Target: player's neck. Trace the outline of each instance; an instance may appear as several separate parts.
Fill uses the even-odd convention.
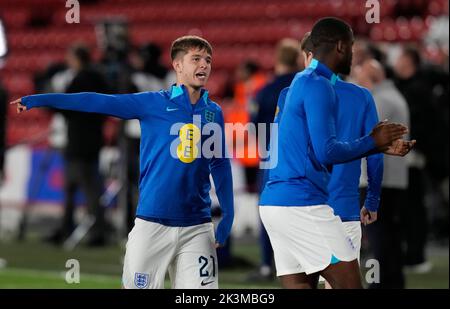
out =
[[[336,60],[332,57],[328,56],[316,55],[317,56],[313,57],[321,63],[327,66],[333,73],[338,74],[337,65],[338,64]]]
[[[201,92],[201,88],[195,88],[191,86],[184,84],[186,88],[188,91],[190,102],[192,104],[196,104],[200,98]],[[178,86],[182,84],[183,83],[177,83]]]

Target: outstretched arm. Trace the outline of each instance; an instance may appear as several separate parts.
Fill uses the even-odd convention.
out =
[[[100,113],[109,115],[124,119],[141,119],[146,110],[144,107],[146,102],[151,94],[147,93],[112,95],[102,94],[90,92],[83,92],[72,94],[50,94],[30,95],[14,101],[10,104],[17,104],[17,112],[20,113],[35,107],[50,107],[65,110],[70,110],[84,112]]]

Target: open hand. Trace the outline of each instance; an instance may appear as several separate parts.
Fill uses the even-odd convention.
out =
[[[377,147],[380,151],[386,151],[392,144],[395,141],[402,138],[406,134],[408,133],[408,129],[405,125],[398,123],[391,123],[386,120],[377,124],[372,130],[371,135],[374,140]]]
[[[27,109],[28,108],[24,105],[22,105],[21,98],[20,98],[16,100],[9,103],[12,105],[16,104],[17,105],[16,108],[18,114],[26,111]]]
[[[384,152],[385,154],[395,156],[400,156],[402,157],[409,153],[415,145],[416,144],[416,140],[408,141],[400,139],[398,139],[393,142]]]

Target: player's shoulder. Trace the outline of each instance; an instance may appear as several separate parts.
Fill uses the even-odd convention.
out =
[[[339,79],[336,83],[336,88],[338,89],[342,89],[350,91],[354,95],[359,96],[366,101],[367,101],[368,98],[372,97],[370,90],[354,83]]]
[[[285,100],[288,92],[289,92],[290,88],[291,87],[286,87],[281,90],[278,98],[278,102],[281,102]]]
[[[292,92],[303,87],[307,87],[308,91],[314,91],[318,90],[320,91],[326,89],[332,89],[332,85],[331,85],[330,81],[310,68],[306,68],[306,69],[296,74],[290,88]]]
[[[171,96],[171,91],[168,89],[161,89],[160,91],[154,92],[147,92],[149,93],[156,98],[163,100],[170,100]]]
[[[279,96],[277,101],[277,105],[276,109],[275,118],[279,113],[280,111],[284,110],[284,107],[287,95],[290,89],[290,87],[285,87],[280,91]]]
[[[222,110],[222,109],[220,105],[214,101],[213,101],[208,98],[207,107],[210,111],[216,112],[220,112],[221,114]]]
[[[334,92],[333,84],[327,78],[313,70],[310,73],[306,71],[302,78],[304,80],[304,84],[306,88],[309,93],[322,93],[327,91]]]

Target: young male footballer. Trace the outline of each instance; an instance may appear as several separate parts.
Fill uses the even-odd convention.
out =
[[[385,122],[380,123],[373,127],[369,133],[343,141],[337,138],[336,127],[336,113],[339,106],[335,86],[338,81],[337,73],[349,74],[352,57],[353,34],[351,28],[343,21],[333,18],[324,18],[317,22],[312,29],[311,38],[314,49],[314,57],[306,70],[297,74],[290,86],[281,92],[276,120],[279,126],[278,143],[278,165],[273,169],[268,171],[268,178],[260,199],[260,214],[273,246],[277,273],[283,286],[287,288],[316,288],[319,275],[323,276],[334,288],[362,288],[355,246],[346,232],[339,217],[335,216],[332,209],[328,204],[328,186],[333,165],[347,162],[379,152],[386,151],[409,131],[404,125]],[[413,142],[398,142],[399,146],[391,152],[396,155],[405,155],[412,146]]]
[[[47,94],[26,96],[11,103],[16,104],[18,113],[37,107],[47,107],[105,114],[125,119],[138,119],[141,125],[139,201],[134,226],[128,237],[122,279],[124,288],[164,288],[165,272],[169,271],[172,288],[218,288],[218,281],[216,247],[224,244],[230,232],[234,215],[232,181],[230,162],[225,153],[224,118],[220,107],[210,99],[204,87],[211,73],[212,53],[211,45],[205,39],[195,36],[183,36],[172,42],[171,58],[178,82],[169,89],[158,92],[146,92],[130,94],[112,95],[93,93],[59,94]],[[213,123],[222,130],[213,156],[203,156],[202,145],[205,138],[211,136],[211,132],[201,127]],[[210,173],[212,175],[222,212],[222,218],[215,233],[211,222]]]

